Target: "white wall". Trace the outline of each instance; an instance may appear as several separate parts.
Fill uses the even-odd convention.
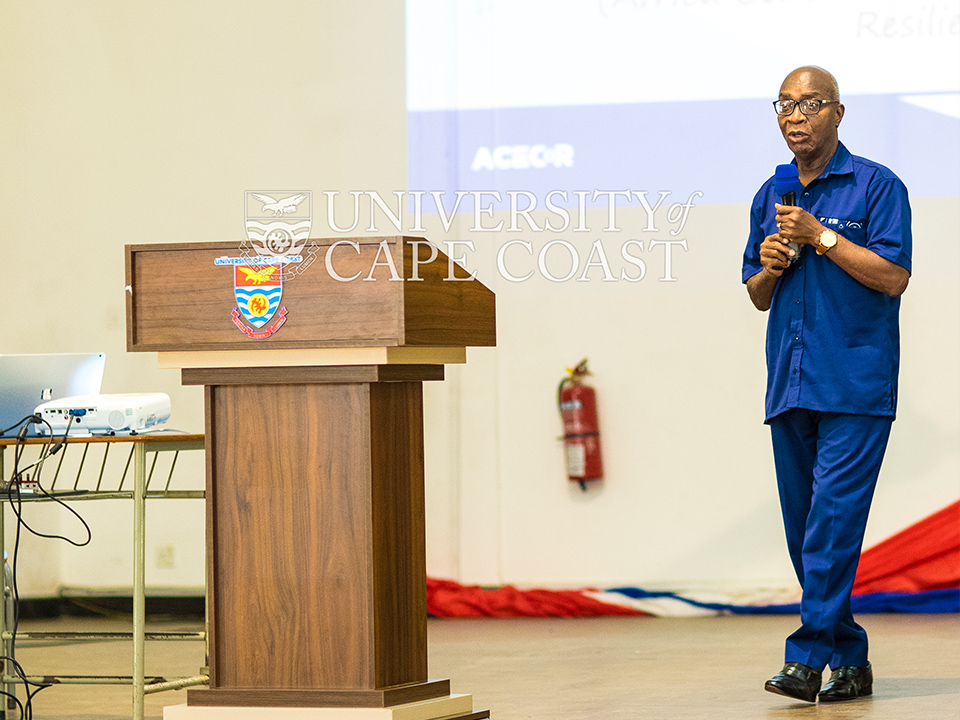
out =
[[[108,354],[103,392],[166,391],[173,403],[171,426],[198,433],[203,431],[202,388],[180,386],[179,372],[158,370],[155,355],[125,352],[123,244],[132,243],[243,239],[245,190],[369,188],[385,194],[406,184],[402,2],[237,2],[222,0],[128,3],[0,0],[0,241],[7,270],[0,285],[8,311],[0,333],[0,353],[103,351]],[[112,587],[131,582],[129,506],[85,502],[78,509],[94,521],[95,547],[77,551],[45,539],[29,543],[21,556],[22,592],[48,596],[60,585]],[[202,587],[202,507],[174,501],[148,504],[148,584]],[[157,548],[174,544],[175,571],[156,568]],[[69,525],[54,508],[39,508],[52,525]]]
[[[738,279],[748,214],[745,205],[694,207],[683,233],[689,249],[674,251],[673,282],[663,282],[663,249],[649,250],[649,239],[668,239],[669,224],[658,218],[659,232],[646,232],[642,212],[621,211],[619,233],[604,233],[605,217],[589,216],[590,233],[478,233],[465,215],[445,234],[435,218],[427,218],[428,238],[475,241],[466,263],[497,293],[499,346],[468,351],[468,365],[448,368],[446,382],[426,384],[428,572],[469,582],[560,585],[779,586],[793,583],[779,520],[768,435],[762,423],[764,315],[753,310]],[[311,189],[315,197],[313,236],[331,236],[321,201],[324,190],[370,190],[387,197],[407,184],[402,2],[278,2],[270,7],[248,2],[76,3],[0,1],[0,242],[8,262],[3,284],[9,312],[0,334],[0,352],[106,351],[105,392],[160,391],[172,396],[175,428],[202,431],[202,392],[180,386],[177,372],[157,370],[155,356],[124,351],[123,243],[242,239],[244,190]],[[947,242],[942,228],[957,228],[960,206],[956,197],[915,200],[915,276],[903,301],[903,354],[900,409],[868,531],[869,544],[954,501],[960,492],[960,340],[957,242]],[[32,568],[21,583],[25,594],[47,595],[62,585],[107,588],[130,582],[126,506],[88,503],[79,508],[94,521],[97,548],[75,551],[44,540],[24,546]],[[567,239],[586,255],[593,240],[601,239],[618,274],[620,243],[627,238],[644,239],[647,275],[640,283],[603,283],[594,269],[589,282],[507,281],[497,272],[496,255],[504,241],[527,239],[538,249],[550,239]],[[607,474],[603,484],[584,493],[564,479],[554,392],[565,368],[588,356],[598,390]],[[151,503],[147,579],[153,587],[198,586],[202,583],[201,509],[175,503]],[[537,266],[514,247],[508,256],[517,275]],[[157,551],[173,544],[176,568],[156,568]],[[68,521],[44,508],[52,524],[67,529]]]

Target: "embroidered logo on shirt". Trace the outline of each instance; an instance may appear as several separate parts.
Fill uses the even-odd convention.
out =
[[[845,228],[858,229],[863,229],[862,221],[846,220],[835,218],[820,217],[819,221],[826,226],[834,228],[839,231],[843,231]]]

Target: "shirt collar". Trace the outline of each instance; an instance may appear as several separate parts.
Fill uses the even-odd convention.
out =
[[[854,172],[852,156],[843,144],[844,143],[838,141],[838,146],[823,172],[819,175],[817,179],[825,177],[832,174],[850,174]],[[792,162],[795,166],[797,162],[795,157]]]
[[[838,147],[821,176],[824,177],[833,174],[849,174],[854,172],[852,156],[842,143],[838,141]]]

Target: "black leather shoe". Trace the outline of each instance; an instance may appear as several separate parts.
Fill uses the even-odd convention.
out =
[[[821,686],[822,678],[821,672],[798,662],[787,662],[779,673],[765,683],[765,690],[774,693],[809,702],[815,702]]]
[[[850,700],[871,695],[873,680],[872,665],[869,663],[864,667],[850,666],[842,666],[832,671],[828,682],[817,696],[821,702],[834,702]]]

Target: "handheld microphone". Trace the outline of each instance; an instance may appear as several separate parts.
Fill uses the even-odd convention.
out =
[[[781,164],[776,167],[774,179],[774,189],[776,194],[781,197],[782,205],[796,206],[796,194],[803,190],[804,186],[799,180],[799,172],[797,166],[793,164]],[[799,259],[800,245],[791,241],[788,245],[795,253],[793,260]]]

